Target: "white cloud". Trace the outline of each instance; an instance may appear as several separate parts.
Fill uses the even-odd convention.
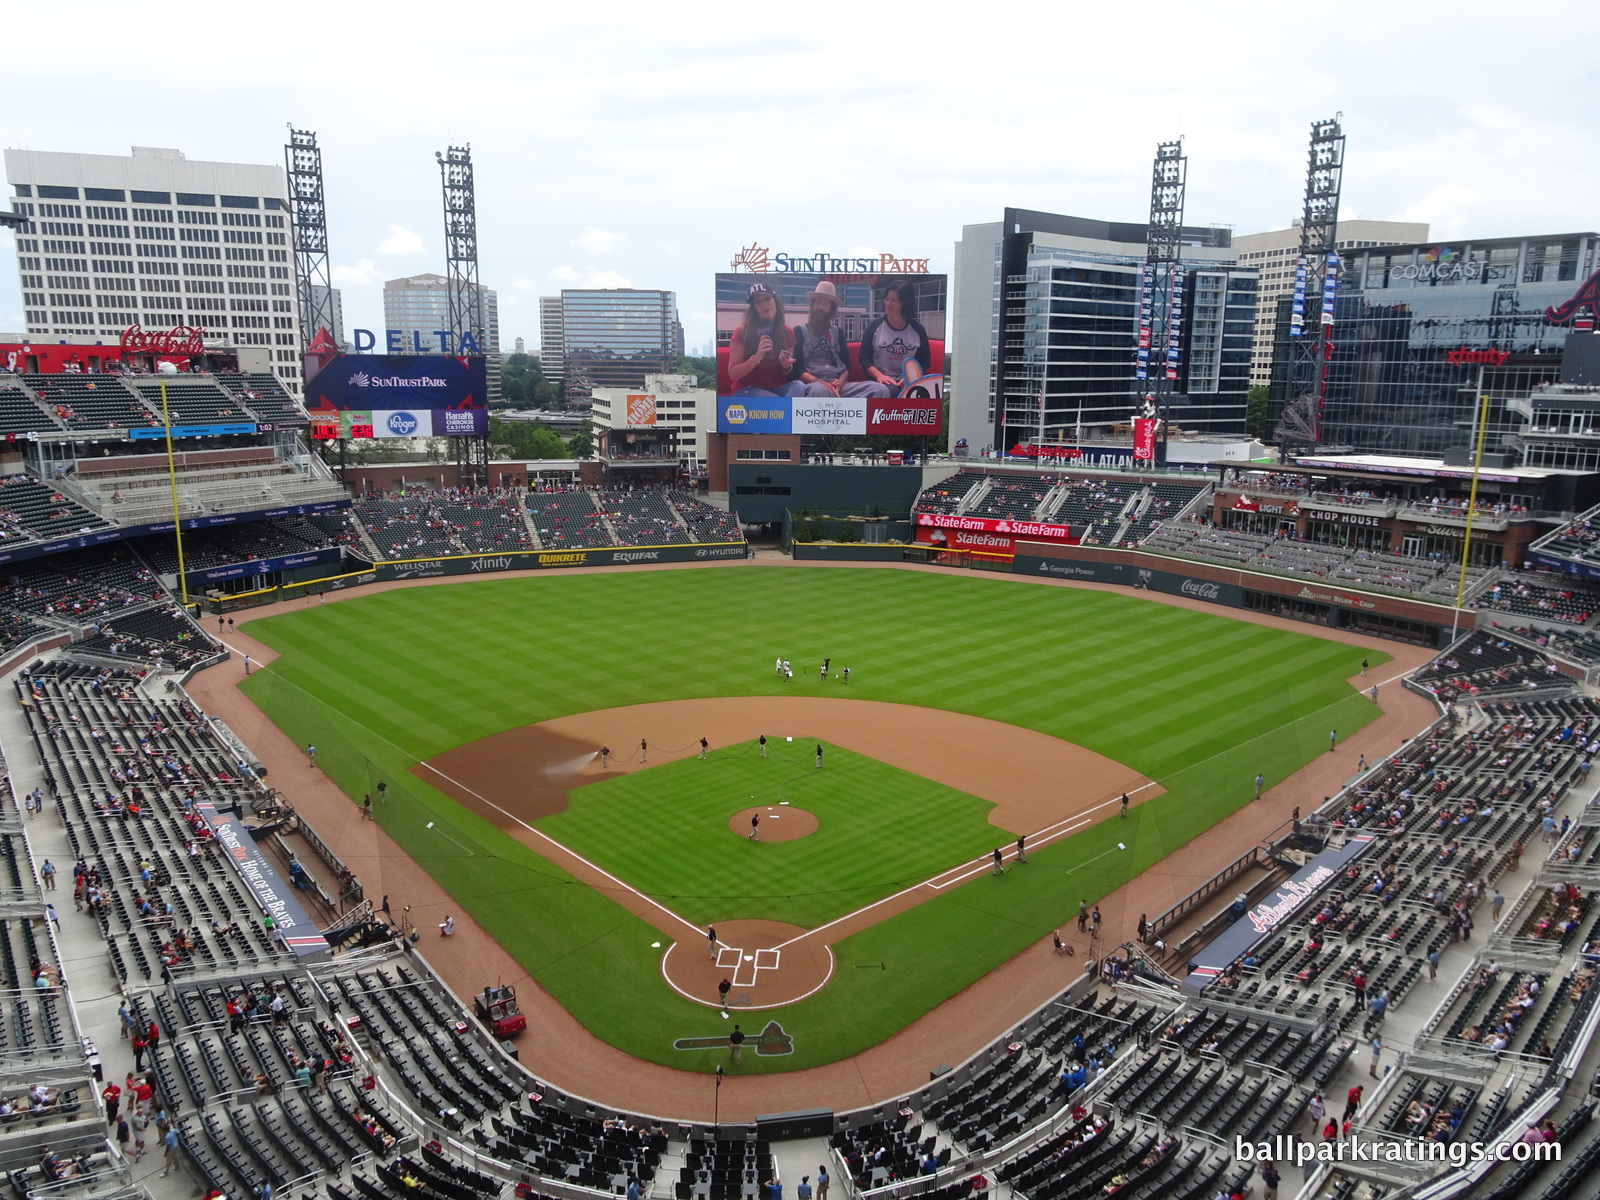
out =
[[[614,233],[589,225],[580,235],[572,240],[572,245],[591,254],[601,254],[613,251],[624,238],[624,235]]]
[[[1431,237],[1458,238],[1473,228],[1470,222],[1480,205],[1481,195],[1476,191],[1456,183],[1446,183],[1435,187],[1419,200],[1405,209],[1402,219],[1410,221],[1424,221],[1429,223]]]
[[[372,259],[363,258],[350,265],[333,265],[330,270],[330,275],[333,286],[343,288],[348,287],[359,288],[380,286],[385,278],[385,273],[381,271]]]
[[[568,265],[562,265],[553,269],[550,274],[551,278],[559,287],[600,289],[607,288],[625,288],[633,286],[625,276],[613,270],[603,270],[590,267],[578,269]]]
[[[426,253],[426,249],[421,236],[399,225],[390,225],[391,236],[377,246],[377,252],[386,255],[409,255]]]

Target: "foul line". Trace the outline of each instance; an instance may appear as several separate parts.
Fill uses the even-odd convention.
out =
[[[544,834],[522,819],[426,762],[419,762],[418,766],[428,769],[502,814],[545,842],[553,846],[612,882],[625,891],[631,893],[697,934],[702,932],[699,926],[691,923],[663,905],[557,841]]]

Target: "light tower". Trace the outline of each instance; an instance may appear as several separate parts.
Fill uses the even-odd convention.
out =
[[[488,334],[479,275],[474,176],[470,145],[448,147],[446,153],[436,153],[442,180],[448,292],[448,322],[453,351],[459,354],[486,355]],[[488,437],[484,435],[453,438],[460,486],[489,486]],[[488,397],[480,398],[487,408]]]
[[[1312,123],[1300,243],[1290,315],[1288,395],[1292,398],[1283,411],[1274,433],[1282,457],[1299,448],[1313,449],[1320,443],[1328,369],[1333,347],[1334,312],[1340,261],[1336,248],[1345,137],[1337,117]]]
[[[321,154],[315,132],[291,128],[285,152],[294,247],[297,262],[299,299],[298,309],[302,346],[309,351],[321,329],[333,333],[332,294]]]
[[[1186,183],[1187,160],[1180,140],[1158,144],[1153,164],[1146,261],[1141,277],[1135,377],[1140,416],[1160,418],[1162,437],[1155,452],[1158,463],[1164,463],[1169,400],[1179,373],[1184,295],[1184,269],[1180,263]]]

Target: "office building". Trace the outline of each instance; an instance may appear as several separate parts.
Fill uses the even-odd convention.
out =
[[[540,323],[540,362],[543,375],[558,386],[564,377],[564,326],[562,314],[562,300],[560,296],[539,297]]]
[[[348,353],[351,348],[346,336],[342,307],[342,297],[340,289],[313,284],[311,289],[318,309],[322,310],[325,304],[326,310],[330,315],[331,326],[330,333],[337,344]]]
[[[1600,265],[1600,234],[1591,232],[1371,247],[1343,253],[1320,424],[1321,444],[1361,453],[1431,456],[1465,453],[1474,440],[1480,395],[1490,396],[1485,447],[1529,465],[1565,469],[1596,469],[1565,459],[1561,439],[1529,438],[1530,394],[1563,379],[1563,357],[1574,334],[1567,324],[1551,323],[1545,312],[1566,304]],[[1293,381],[1293,345],[1288,333],[1289,297],[1278,299],[1277,334],[1269,397],[1269,418],[1274,424],[1306,383]]]
[[[641,388],[647,375],[672,374],[683,351],[683,334],[673,291],[638,289],[568,289],[560,293],[561,378],[582,374],[590,387],[605,388]],[[545,365],[546,376],[555,377],[556,372]]]
[[[402,353],[442,353],[440,331],[450,331],[449,278],[438,273],[423,273],[384,282],[383,297],[387,344]],[[498,302],[496,290],[480,284],[479,293],[482,309],[469,324],[485,331],[484,342],[478,348],[486,360],[489,403],[497,403],[501,396],[500,382],[502,359],[499,345]]]
[[[1026,442],[1078,441],[1079,432],[1126,425],[1150,385],[1135,378],[1141,274],[1145,259],[1146,226],[1007,208],[1001,222],[965,226],[954,254],[950,444],[962,453]],[[1187,433],[1238,435],[1244,432],[1251,342],[1257,287],[1255,268],[1238,266],[1227,227],[1184,228],[1182,253],[1188,300],[1182,321],[1178,378],[1170,395],[1171,423]]]
[[[1301,222],[1297,219],[1290,228],[1246,235],[1235,235],[1232,243],[1241,265],[1257,267],[1259,274],[1259,287],[1252,355],[1251,385],[1266,385],[1270,382],[1278,298],[1292,295],[1301,239]],[[1425,222],[1351,220],[1338,223],[1336,247],[1340,253],[1376,246],[1425,242],[1429,236],[1429,225]]]
[[[114,342],[131,326],[162,330],[182,325],[204,328],[207,343],[267,350],[275,374],[294,397],[302,394],[296,279],[283,166],[191,161],[178,149],[136,147],[126,156],[6,149],[5,166],[14,208],[29,219],[15,238],[27,334]]]
[[[707,434],[716,430],[715,391],[699,388],[694,375],[661,374],[647,376],[637,388],[595,387],[591,393],[591,419],[600,456],[618,468],[676,463],[691,471],[704,466],[707,456]]]

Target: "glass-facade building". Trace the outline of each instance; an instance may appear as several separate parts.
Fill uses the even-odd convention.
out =
[[[1534,389],[1560,380],[1562,354],[1570,329],[1546,321],[1545,310],[1563,304],[1600,265],[1600,235],[1583,233],[1456,243],[1376,247],[1345,253],[1339,278],[1320,429],[1324,447],[1429,458],[1472,446],[1481,394],[1490,396],[1485,449],[1515,452],[1524,465],[1569,468],[1568,462],[1534,461],[1541,451],[1528,441],[1529,395]],[[1273,424],[1307,383],[1295,379],[1287,298],[1280,300],[1268,415]]]
[[[683,351],[683,333],[673,291],[639,289],[571,289],[561,291],[561,332],[564,344],[562,369],[570,391],[580,378],[585,396],[591,387],[643,387],[645,375],[672,374]]]
[[[1155,384],[1135,377],[1141,277],[1145,262],[1146,227],[1007,208],[1003,223],[965,227],[957,248],[951,418],[952,442],[964,438],[970,447],[1075,441],[1078,428],[1125,425]],[[1226,227],[1196,227],[1183,230],[1184,301],[1177,373],[1167,397],[1171,423],[1188,433],[1244,435],[1258,285],[1258,269],[1238,265]],[[1152,348],[1152,374],[1161,371],[1165,348]]]

